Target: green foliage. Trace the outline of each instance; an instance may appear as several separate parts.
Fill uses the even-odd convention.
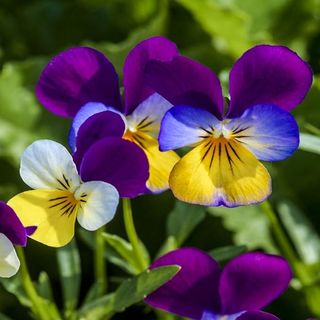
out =
[[[238,245],[243,245],[247,246],[249,250],[263,249],[269,252],[277,253],[277,251],[271,235],[268,218],[263,213],[261,206],[253,205],[252,206],[240,207],[230,209],[222,207],[212,207],[208,209],[209,213],[213,215],[222,218],[225,229],[232,231],[233,235],[234,243]]]
[[[58,263],[63,296],[64,305],[66,317],[72,314],[77,305],[79,295],[81,280],[81,268],[80,257],[77,246],[76,242],[72,241],[67,245],[57,250],[57,255]]]
[[[138,275],[123,282],[114,293],[107,295],[88,304],[83,306],[79,312],[79,317],[84,320],[87,319],[105,319],[110,317],[113,313],[122,311],[131,305],[140,301],[147,295],[172,278],[179,270],[179,266],[168,266],[162,267],[150,271],[148,270]]]

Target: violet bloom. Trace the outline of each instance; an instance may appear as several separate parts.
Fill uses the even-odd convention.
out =
[[[152,306],[183,317],[187,317],[196,320],[280,320],[273,315],[260,310],[280,295],[287,288],[292,277],[292,273],[289,265],[286,260],[281,257],[262,253],[247,253],[239,256],[230,261],[222,270],[216,261],[206,253],[194,248],[182,248],[171,252],[159,258],[151,265],[151,269],[168,265],[178,265],[182,268],[175,277],[147,297],[144,302]]]
[[[263,202],[271,194],[271,179],[267,170],[260,161],[278,161],[288,158],[299,146],[299,130],[296,122],[289,112],[303,100],[312,83],[312,73],[310,67],[294,52],[283,46],[259,45],[247,51],[233,66],[229,77],[230,100],[224,111],[224,100],[219,80],[210,69],[186,57],[178,56],[168,62],[152,61],[146,65],[146,77],[150,86],[174,105],[164,116],[159,137],[160,150],[166,151],[188,146],[193,148],[174,166],[169,179],[169,184],[175,196],[182,201],[211,206],[223,205],[229,207]]]
[[[22,246],[26,246],[27,242],[27,235],[33,234],[35,228],[31,227],[25,228],[20,221],[15,213],[12,208],[5,203],[0,200],[0,277],[5,277],[5,278],[13,276],[19,270],[20,264],[19,260],[15,251],[14,245]]]
[[[62,117],[72,117],[73,121],[69,137],[69,143],[74,153],[74,159],[84,181],[95,180],[101,180],[110,183],[115,186],[122,197],[131,197],[146,191],[146,182],[147,178],[147,188],[153,192],[160,192],[168,188],[168,181],[169,175],[174,165],[180,159],[174,151],[160,152],[157,139],[161,120],[164,114],[172,105],[144,83],[144,66],[149,60],[168,61],[178,54],[175,44],[162,37],[153,37],[140,43],[130,51],[126,59],[123,70],[124,102],[121,100],[118,77],[114,68],[109,60],[100,52],[94,49],[86,47],[76,47],[61,53],[48,64],[42,73],[36,89],[36,93],[39,100],[48,110]],[[129,140],[133,147],[116,158],[116,146],[122,147],[125,152],[126,146],[124,139]],[[83,167],[83,162],[90,164]]]

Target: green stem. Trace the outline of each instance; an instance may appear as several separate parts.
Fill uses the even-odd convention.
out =
[[[20,272],[22,280],[22,283],[25,290],[32,303],[32,308],[38,319],[45,320],[50,320],[51,318],[47,311],[45,306],[42,302],[42,300],[39,296],[30,277],[23,249],[20,247],[16,247],[16,251],[20,261]]]
[[[312,274],[299,259],[291,244],[282,228],[277,216],[273,210],[269,202],[266,201],[261,205],[263,210],[268,218],[270,222],[275,237],[279,246],[280,250],[290,264],[296,276],[299,280],[303,287],[303,292],[307,301],[308,305],[310,309],[316,316],[320,316],[319,298],[320,300],[320,291],[318,287],[313,284],[313,276]]]
[[[130,242],[132,246],[133,252],[134,255],[140,267],[141,272],[145,270],[148,266],[147,262],[145,261],[143,253],[140,246],[140,241],[137,235],[137,233],[134,224],[131,205],[130,199],[124,198],[123,199],[123,206],[124,222],[127,235]]]
[[[106,270],[107,272],[105,257],[104,259],[105,247],[105,241],[103,238],[103,232],[105,231],[105,227],[102,227],[96,231],[95,234],[95,277],[99,287],[99,294],[100,296],[104,295],[107,291],[107,281]]]
[[[280,250],[285,256],[289,262],[293,267],[295,266],[298,260],[296,254],[287,238],[287,237],[280,224],[277,216],[273,210],[272,207],[268,201],[263,202],[261,206],[269,221],[275,237],[277,241],[280,248]]]

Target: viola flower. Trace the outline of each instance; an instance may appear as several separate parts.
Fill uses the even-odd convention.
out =
[[[310,88],[312,81],[312,73],[310,67],[294,52],[283,46],[260,45],[248,50],[234,65],[229,76],[230,104],[226,99],[226,113],[224,109],[224,100],[219,80],[212,71],[199,63],[182,56],[174,57],[170,62],[149,61],[145,68],[147,83],[162,96],[174,105],[164,116],[159,137],[160,150],[165,151],[189,146],[193,148],[174,166],[169,179],[169,184],[175,196],[182,201],[211,206],[223,205],[229,207],[263,202],[271,194],[271,179],[267,170],[260,161],[278,161],[288,158],[299,146],[299,130],[296,122],[289,112],[302,101]]]
[[[222,270],[217,262],[206,253],[194,248],[182,248],[171,252],[159,258],[151,265],[150,269],[168,265],[180,265],[181,269],[175,277],[147,297],[144,302],[154,307],[180,316],[198,320],[280,320],[273,315],[260,310],[266,306],[280,295],[287,288],[292,277],[292,273],[289,265],[286,260],[278,256],[261,253],[249,253],[243,254],[231,260]]]
[[[24,227],[11,207],[9,207],[5,202],[0,201],[0,277],[8,278],[16,274],[20,266],[20,262],[15,251],[14,245],[22,246],[26,246],[27,242],[27,235],[31,234],[35,229],[34,227],[30,227],[26,228]]]
[[[111,136],[115,138],[128,140],[136,144],[142,152],[148,159],[150,176],[147,182],[147,188],[153,192],[160,192],[168,188],[169,175],[174,165],[180,159],[174,151],[160,152],[157,139],[161,120],[164,114],[172,105],[144,83],[144,66],[149,60],[168,61],[178,54],[176,45],[163,37],[154,37],[141,42],[129,52],[123,68],[124,104],[121,100],[118,77],[112,64],[102,53],[94,49],[86,47],[76,47],[61,53],[48,64],[42,73],[36,88],[36,94],[40,102],[50,111],[60,116],[74,118],[69,135],[69,143],[74,153],[74,159],[79,169],[89,146],[101,138]],[[146,191],[146,184],[134,184],[135,192],[129,194],[125,192],[116,184],[121,196],[130,197]],[[95,172],[94,178],[108,182],[103,174],[104,161],[99,162],[100,169]],[[131,164],[132,157],[123,163],[128,168]],[[108,148],[107,142],[103,147]],[[119,165],[118,170],[123,170]]]
[[[115,187],[110,184],[99,181],[83,182],[79,174],[71,156],[64,146],[50,140],[38,140],[30,145],[23,154],[21,159],[20,174],[24,182],[33,189],[19,194],[12,198],[8,203],[15,211],[24,226],[32,225],[38,228],[30,237],[35,240],[52,247],[60,247],[70,242],[74,235],[75,223],[76,219],[83,228],[92,231],[96,230],[111,220],[115,214],[119,200],[119,195]],[[84,162],[84,172],[91,169],[89,164]]]

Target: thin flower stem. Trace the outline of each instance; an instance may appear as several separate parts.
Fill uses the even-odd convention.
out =
[[[26,292],[32,303],[34,313],[35,313],[38,319],[45,320],[50,320],[51,318],[45,307],[45,306],[42,302],[41,298],[38,294],[30,277],[23,249],[20,247],[16,247],[16,251],[20,261],[20,270],[22,281],[23,286]]]
[[[262,204],[262,208],[269,220],[276,239],[279,245],[281,251],[284,256],[290,264],[296,276],[299,280],[302,285],[302,289],[309,308],[312,313],[316,316],[320,316],[319,300],[320,298],[320,288],[315,284],[313,279],[314,275],[305,266],[299,259],[286,235],[281,226],[277,216],[273,210],[272,207],[268,201],[267,201]]]
[[[148,267],[147,263],[144,258],[143,253],[141,250],[140,243],[134,224],[131,205],[130,199],[124,198],[123,199],[123,211],[125,228],[126,230],[127,236],[132,246],[133,252],[134,255],[140,267],[140,271],[142,272],[143,271]]]
[[[292,266],[293,267],[295,266],[298,259],[289,241],[278,220],[277,216],[273,210],[272,207],[268,201],[263,202],[261,206],[269,221],[275,237],[277,241],[280,248],[280,250],[285,256],[289,262]]]
[[[105,231],[105,227],[102,227],[96,231],[95,234],[95,275],[96,281],[98,284],[99,290],[99,294],[100,296],[104,295],[107,291],[107,273],[106,262],[104,257],[105,251],[105,241],[103,238],[103,232]]]

